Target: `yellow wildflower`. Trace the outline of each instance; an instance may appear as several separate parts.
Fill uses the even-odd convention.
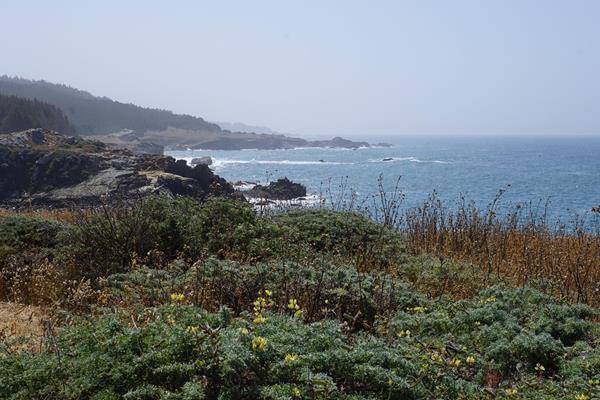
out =
[[[495,302],[497,300],[496,297],[497,296],[492,296],[488,297],[485,301],[486,303]]]
[[[506,388],[505,391],[506,395],[511,396],[513,396],[517,394],[517,389],[515,388]]]
[[[266,347],[267,343],[267,341],[265,338],[258,336],[252,340],[252,346],[253,350],[262,351],[264,351]]]
[[[468,356],[466,359],[466,363],[470,365],[474,364],[475,362],[475,357],[471,356]]]
[[[418,306],[411,308],[407,308],[408,311],[412,311],[414,313],[423,313],[428,309],[425,307]]]
[[[272,291],[270,290],[265,290],[264,292],[267,297],[268,295],[268,297],[272,296]]]
[[[284,359],[284,363],[287,364],[293,363],[293,362],[297,361],[298,357],[297,355],[293,354],[286,354]]]
[[[266,318],[261,315],[263,314],[257,314],[254,319],[253,322],[255,324],[260,324],[265,322],[266,320]]]
[[[298,318],[301,318],[303,314],[302,310],[297,310],[294,312],[294,316]]]
[[[292,395],[295,397],[301,397],[301,393],[300,389],[299,389],[296,387],[295,386],[292,390]]]
[[[194,334],[198,332],[199,327],[197,326],[189,326],[186,328],[186,332],[192,334]]]
[[[575,396],[575,400],[589,400],[589,396],[588,396],[584,394],[579,394]]]
[[[545,371],[545,367],[542,365],[538,363],[537,363],[535,367],[535,371],[540,372],[540,373]]]
[[[389,377],[387,384],[389,385],[387,386],[392,386],[393,384],[393,380],[390,378]]]
[[[291,298],[288,303],[287,308],[291,310],[297,310],[300,308],[298,304],[296,299],[292,298]]]
[[[184,294],[180,293],[173,293],[170,295],[170,299],[174,302],[180,302],[184,301],[185,297]]]
[[[398,336],[401,337],[409,337],[411,333],[410,330],[406,330],[404,331],[400,330],[402,331],[398,332]]]
[[[455,367],[459,367],[461,364],[461,360],[457,358],[454,358],[450,360],[449,364]]]
[[[250,332],[249,331],[247,328],[243,327],[241,328],[239,328],[239,332],[244,335],[246,335]]]

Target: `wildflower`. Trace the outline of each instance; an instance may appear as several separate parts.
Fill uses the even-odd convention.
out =
[[[301,392],[299,388],[295,387],[292,389],[292,393],[293,397],[301,397]]]
[[[265,290],[264,292],[266,296],[271,297],[272,295],[272,291],[270,290]]]
[[[401,337],[409,337],[411,333],[410,330],[406,330],[404,331],[400,330],[402,331],[398,332],[398,336]]]
[[[249,334],[249,330],[247,328],[243,327],[241,328],[239,328],[239,332],[244,335],[245,335]]]
[[[471,356],[468,356],[466,359],[466,363],[470,365],[474,364],[475,362],[475,357]]]
[[[253,322],[255,324],[260,324],[266,322],[266,318],[261,314],[257,314],[254,319]]]
[[[258,336],[252,340],[252,346],[253,350],[260,351],[264,351],[266,347],[267,343],[267,341],[265,338]]]
[[[492,296],[488,297],[485,301],[486,303],[495,302],[497,300],[496,296]]]
[[[589,396],[586,395],[582,393],[583,394],[579,394],[575,396],[575,400],[589,400]]]
[[[459,367],[461,364],[461,360],[457,358],[454,358],[450,360],[449,364],[455,367]]]
[[[412,311],[414,313],[423,313],[428,309],[425,307],[418,306],[411,308],[407,308],[408,311]]]
[[[482,325],[481,324],[479,321],[475,321],[475,325],[478,326]]]
[[[537,363],[535,367],[535,371],[538,371],[536,372],[541,373],[545,371],[545,367],[539,363]]]
[[[298,357],[297,355],[293,354],[286,354],[284,359],[284,363],[287,364],[293,363],[293,362],[297,361]]]
[[[393,381],[390,377],[387,382],[388,386],[392,386],[393,385]]]
[[[288,303],[287,308],[291,310],[297,310],[300,308],[298,304],[296,299],[292,298],[291,298]]]
[[[294,312],[294,316],[298,318],[301,318],[303,314],[302,311],[303,310],[297,310]]]
[[[185,297],[184,294],[180,293],[172,293],[170,296],[171,301],[176,302],[180,302],[184,301]]]
[[[517,389],[515,388],[506,388],[505,391],[506,395],[511,396],[515,396],[517,393]]]
[[[598,385],[600,382],[600,380],[594,379],[590,379],[588,382],[588,384],[593,386],[594,385]]]
[[[186,328],[186,332],[190,334],[196,334],[198,331],[199,327],[197,326],[189,326]]]

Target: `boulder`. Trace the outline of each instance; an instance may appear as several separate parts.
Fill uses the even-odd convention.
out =
[[[205,157],[193,158],[190,163],[192,166],[201,165],[212,165],[213,162],[211,157],[209,156],[203,156]]]
[[[290,200],[306,196],[306,187],[300,184],[292,182],[286,176],[274,182],[271,182],[267,185],[258,185],[243,193],[247,196],[253,198],[258,198],[272,200]]]

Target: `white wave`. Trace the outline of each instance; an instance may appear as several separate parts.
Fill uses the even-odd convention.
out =
[[[316,206],[324,202],[326,200],[324,198],[318,195],[308,195],[303,197],[287,200],[267,200],[259,198],[247,197],[245,198],[255,207],[277,208],[300,207],[307,207]]]
[[[247,160],[225,159],[213,158],[213,166],[217,168],[225,165],[232,164],[255,164],[278,165],[335,165],[354,164],[347,162],[321,161],[287,160],[257,160],[255,159]]]
[[[396,162],[401,162],[405,161],[417,163],[429,163],[448,164],[452,163],[448,161],[436,160],[422,160],[412,156],[408,157],[388,157],[380,159],[369,159],[368,161],[373,163]]]

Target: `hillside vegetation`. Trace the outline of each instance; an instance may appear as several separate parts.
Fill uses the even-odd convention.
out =
[[[53,105],[39,101],[36,99],[30,100],[13,96],[8,96],[2,95],[2,89],[0,86],[0,133],[5,133],[21,131],[33,128],[48,128],[67,135],[71,135],[75,133],[75,129],[71,124],[69,120],[60,109]]]
[[[172,127],[182,129],[211,132],[221,132],[220,127],[201,118],[187,115],[179,115],[166,110],[145,108],[112,100],[105,97],[97,97],[87,92],[72,88],[65,85],[55,84],[44,81],[38,81],[2,76],[0,80],[0,93],[12,95],[30,99],[37,99],[55,105],[64,111],[80,133],[85,134],[97,134],[117,132],[123,129],[130,129],[142,133],[149,130],[160,131]],[[42,127],[52,129],[49,125]]]
[[[404,234],[351,212],[324,210],[300,210],[259,217],[248,204],[233,200],[214,198],[202,204],[183,198],[150,197],[142,200],[80,211],[27,214],[7,213],[0,218],[0,296],[2,300],[40,306],[47,311],[43,335],[35,333],[28,339],[3,331],[0,352],[0,399],[348,399],[594,399],[600,391],[599,309],[552,296],[516,283],[512,276],[487,273],[486,269],[464,262],[416,253]]]

